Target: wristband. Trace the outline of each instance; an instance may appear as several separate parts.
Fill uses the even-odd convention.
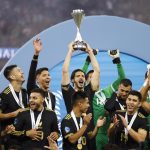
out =
[[[34,61],[37,61],[38,60],[38,56],[40,55],[34,55],[33,58]]]
[[[116,58],[115,58],[112,60],[114,64],[120,64],[121,62],[120,58],[118,57]]]

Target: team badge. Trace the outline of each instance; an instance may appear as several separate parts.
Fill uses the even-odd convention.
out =
[[[70,128],[69,127],[65,127],[65,131],[66,133],[70,132]]]
[[[18,123],[18,119],[16,118],[15,117],[14,124],[14,125]]]

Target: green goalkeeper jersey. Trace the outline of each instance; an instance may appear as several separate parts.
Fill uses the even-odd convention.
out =
[[[106,122],[104,126],[99,129],[98,133],[105,133],[103,134],[107,133],[107,129],[108,129],[110,123],[110,119],[109,116],[104,108],[105,103],[107,98],[110,98],[113,92],[117,91],[121,80],[125,78],[125,74],[123,68],[121,64],[117,64],[118,76],[117,80],[115,81],[109,86],[108,87],[103,89],[96,92],[93,99],[93,105],[94,119],[95,125],[97,121],[97,119],[101,116],[106,116]]]
[[[121,64],[117,64],[118,77],[116,81],[114,81],[111,85],[106,88],[101,90],[101,89],[96,92],[94,97],[93,100],[93,104],[94,120],[96,124],[97,119],[101,116],[103,116],[107,115],[105,110],[104,107],[106,100],[106,98],[110,98],[113,92],[117,91],[121,80],[125,78],[125,74],[123,68]],[[90,64],[89,62],[85,62],[85,63],[82,69],[85,73],[87,72],[89,64]],[[106,124],[106,126],[102,128],[98,130],[100,131],[98,132],[106,133],[105,127],[107,129]],[[106,118],[109,119],[109,117]],[[104,130],[102,129],[104,128]]]

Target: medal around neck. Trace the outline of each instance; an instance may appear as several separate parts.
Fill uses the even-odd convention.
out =
[[[84,16],[85,16],[84,11],[81,9],[75,9],[77,10],[73,10],[73,12],[71,14],[73,18],[77,28],[77,33],[73,46],[74,50],[78,50],[85,51],[87,47],[87,45],[82,39],[80,32],[80,26]]]
[[[83,144],[79,143],[77,145],[78,150],[81,150],[82,149],[82,145]]]

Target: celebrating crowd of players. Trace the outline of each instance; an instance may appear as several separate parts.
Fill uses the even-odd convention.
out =
[[[51,78],[47,67],[37,69],[38,57],[42,49],[42,43],[40,39],[33,40],[34,50],[34,54],[29,71],[27,83],[27,90],[22,87],[24,80],[24,76],[22,70],[16,65],[7,66],[4,71],[5,78],[9,81],[9,85],[0,93],[0,149],[5,150],[41,150],[43,149],[58,150],[57,141],[61,134],[63,138],[62,145],[63,150],[131,150],[146,150],[150,149],[149,137],[150,109],[150,100],[149,96],[150,82],[150,76],[149,69],[145,76],[145,80],[143,85],[139,91],[133,90],[131,80],[126,78],[119,54],[119,50],[112,51],[108,51],[110,57],[117,68],[118,76],[114,82],[103,89],[100,88],[100,66],[95,56],[98,53],[87,44],[85,51],[88,55],[82,69],[78,68],[72,72],[70,78],[69,68],[72,55],[75,51],[73,47],[73,43],[69,43],[69,49],[62,67],[62,80],[61,85],[62,93],[67,112],[66,116],[62,119],[60,130],[58,127],[57,117],[55,113],[55,105],[56,101],[55,96],[49,89]],[[93,70],[88,71],[88,67],[91,62]]]

